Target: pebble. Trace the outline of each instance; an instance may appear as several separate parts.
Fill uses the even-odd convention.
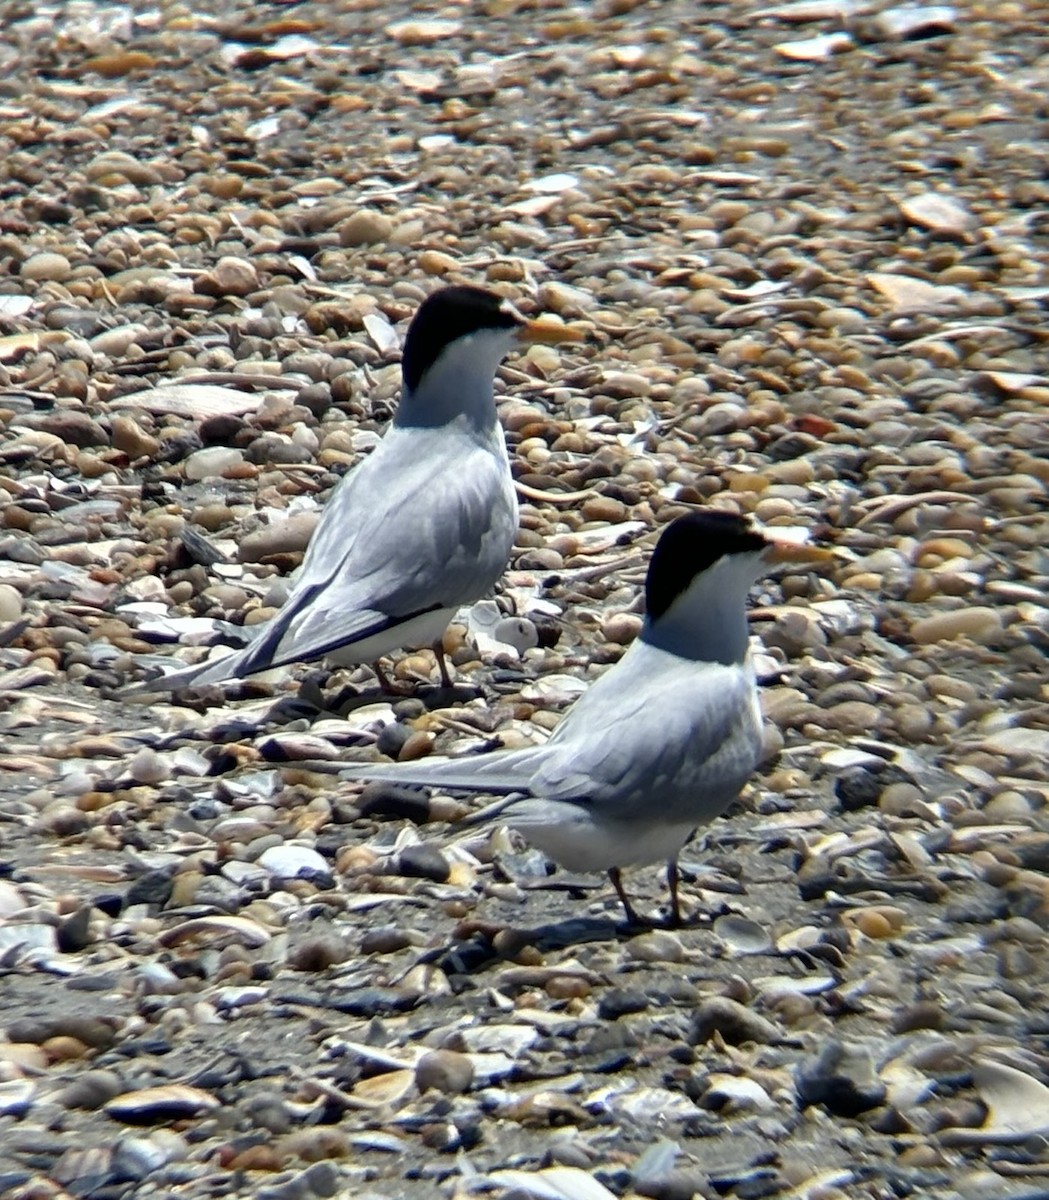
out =
[[[347,218],[338,226],[337,230],[341,245],[348,247],[355,247],[385,242],[393,233],[393,221],[384,214],[373,210],[362,209]]]
[[[619,645],[628,645],[637,638],[641,631],[643,624],[642,618],[632,613],[617,613],[605,619],[602,625],[602,634],[608,642]]]
[[[428,843],[420,843],[405,848],[398,857],[398,869],[400,874],[412,877],[426,879],[439,883],[444,883],[449,879],[450,867],[448,861],[439,849]]]
[[[194,291],[205,295],[246,297],[259,288],[259,282],[256,268],[250,261],[230,256],[224,256],[218,259],[213,268],[198,276],[194,284]]]
[[[449,1050],[435,1050],[422,1055],[415,1067],[415,1082],[420,1092],[424,1093],[432,1089],[446,1095],[456,1095],[468,1091],[473,1084],[475,1073],[473,1063],[468,1055]]]
[[[1046,920],[1044,664],[1047,641],[1044,416],[1049,384],[1038,336],[1046,297],[1035,227],[1049,194],[1030,157],[1040,93],[1027,77],[1043,49],[1021,6],[887,6],[842,18],[832,3],[546,7],[493,0],[485,21],[393,5],[346,14],[322,4],[211,24],[181,5],[100,24],[82,5],[22,6],[7,28],[5,284],[0,300],[0,960],[7,972],[0,1068],[0,1188],[198,1193],[226,1177],[272,1200],[453,1190],[456,1155],[489,1187],[517,1194],[838,1195],[874,1181],[913,1195],[961,1194],[981,1177],[1031,1187],[1040,1133],[1009,1145],[1010,1095],[1034,1096]],[[768,755],[743,796],[682,856],[682,894],[700,923],[616,938],[606,879],[561,872],[510,834],[454,827],[475,802],[350,781],[334,773],[347,759],[471,753],[548,737],[573,699],[635,640],[643,624],[642,572],[659,527],[702,505],[727,506],[834,546],[832,564],[763,578],[752,593]],[[487,283],[528,316],[555,313],[588,340],[511,355],[495,387],[522,505],[515,559],[490,601],[489,646],[462,614],[447,644],[457,688],[439,689],[429,651],[393,656],[387,670],[411,699],[382,695],[368,669],[299,664],[202,697],[126,693],[176,638],[187,661],[277,613],[331,489],[379,440],[398,403],[400,347],[411,312],[439,282]],[[631,869],[626,884],[643,913],[666,901],[661,870]],[[459,1072],[422,1091],[425,1056],[451,1054]],[[816,105],[833,137],[806,137]],[[335,51],[352,40],[351,83]],[[103,1107],[131,1093],[125,1120]]]
[[[72,264],[66,255],[56,252],[43,251],[31,255],[23,261],[19,272],[22,278],[36,282],[52,281],[63,282],[70,278],[72,271]]]
[[[888,1090],[876,1075],[870,1051],[862,1047],[849,1045],[831,1040],[817,1054],[800,1064],[796,1073],[795,1082],[799,1102],[802,1107],[821,1105],[834,1116],[853,1118],[883,1103]]]
[[[0,623],[7,624],[14,623],[21,617],[23,610],[23,603],[22,596],[18,589],[9,584],[3,583],[0,587]]]
[[[184,470],[186,479],[194,482],[222,476],[242,465],[246,461],[242,452],[231,448],[215,446],[203,448],[189,455],[185,461]]]
[[[965,637],[980,643],[992,642],[1003,632],[1003,619],[998,609],[975,606],[937,614],[917,620],[911,626],[911,635],[916,643],[923,646]]]
[[[297,553],[304,551],[317,525],[318,515],[314,513],[301,513],[260,528],[243,536],[237,549],[237,560],[243,563],[256,563],[275,555]]]
[[[760,1044],[775,1043],[780,1039],[780,1032],[774,1024],[737,1001],[727,997],[711,997],[701,1003],[693,1017],[688,1035],[690,1044],[699,1044],[709,1041],[716,1031],[726,1043],[737,1045],[752,1042]]]

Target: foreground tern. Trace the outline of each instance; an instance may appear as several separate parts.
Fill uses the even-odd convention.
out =
[[[695,829],[723,813],[759,763],[762,741],[756,681],[749,657],[745,602],[748,588],[775,563],[829,559],[828,549],[771,540],[735,515],[713,510],[682,516],[665,529],[653,553],[646,579],[646,619],[639,637],[624,656],[585,692],[546,743],[533,747],[457,758],[347,767],[344,776],[505,795],[466,820],[471,825],[498,818],[571,872],[607,870],[631,925],[638,921],[621,882],[621,868],[666,860],[673,924],[680,923],[677,856]]]
[[[513,349],[531,344],[583,340],[580,332],[558,324],[526,320],[505,299],[479,288],[460,286],[440,289],[423,302],[409,326],[402,354],[403,390],[397,413],[379,446],[339,483],[325,507],[285,606],[242,650],[147,681],[142,690],[176,690],[239,678],[287,664],[327,657],[340,664],[373,663],[383,655],[407,647],[434,645],[445,686],[451,684],[439,640],[457,610],[486,596],[506,568],[517,527],[517,504],[504,437],[496,412],[492,386],[499,363]]]

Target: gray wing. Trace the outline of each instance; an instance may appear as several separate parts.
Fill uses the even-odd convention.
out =
[[[603,675],[579,701],[548,743],[549,754],[533,780],[532,793],[553,800],[571,800],[598,808],[606,818],[628,820],[655,809],[665,821],[686,823],[700,810],[712,817],[724,809],[751,775],[760,756],[761,722],[753,673],[749,663],[727,665],[689,661],[638,640],[619,663]]]
[[[517,525],[516,497],[505,460],[470,439],[443,428],[435,444],[433,432],[392,427],[377,450],[338,485],[324,510],[292,590],[281,612],[262,628],[249,646],[216,662],[177,671],[145,685],[146,690],[164,690],[234,678],[297,661],[308,661],[385,631],[414,616],[439,608],[455,608],[485,596],[506,567]]]
[[[380,632],[408,618],[438,608],[455,608],[483,597],[506,568],[517,524],[516,498],[505,460],[445,427],[439,431],[440,443],[434,443],[434,431],[393,427],[376,452],[342,483],[327,505],[293,591],[279,617],[280,636],[272,641],[267,665],[311,659]]]
[[[417,760],[409,763],[347,764],[341,773],[347,779],[378,779],[401,784],[496,794],[530,792],[532,779],[546,751],[545,745],[509,751],[502,751],[451,758],[438,758]]]
[[[595,807],[607,818],[629,820],[655,808],[664,820],[686,822],[696,815],[697,804],[714,816],[737,794],[756,766],[760,747],[760,719],[750,666],[703,664],[681,659],[639,642],[585,693],[544,746],[459,758],[346,768],[346,776],[496,794],[513,793]],[[513,808],[512,798],[477,815],[488,817]]]

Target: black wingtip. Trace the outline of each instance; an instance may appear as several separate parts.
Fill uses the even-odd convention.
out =
[[[650,619],[656,619],[668,610],[676,598],[688,588],[694,578],[726,555],[761,553],[768,545],[767,540],[752,528],[747,518],[723,510],[709,509],[690,513],[676,519],[663,531],[651,559],[646,580],[646,609]]]

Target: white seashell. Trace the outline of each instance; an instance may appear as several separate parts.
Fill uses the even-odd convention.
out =
[[[437,91],[445,80],[443,76],[439,71],[416,70],[397,70],[392,72],[392,77],[400,87],[416,92],[424,93]]]
[[[161,933],[157,939],[161,947],[170,948],[194,937],[257,948],[267,943],[271,937],[270,932],[257,922],[244,917],[222,915],[193,918]]]
[[[23,315],[33,307],[34,301],[31,296],[17,295],[0,295],[0,316],[15,317]]]
[[[209,416],[242,415],[257,411],[265,399],[265,392],[246,392],[210,384],[171,384],[129,393],[120,398],[121,407],[140,407],[159,415],[177,415],[198,420]],[[286,387],[294,391],[301,385],[296,381],[289,379]]]
[[[620,1092],[609,1097],[609,1107],[617,1117],[626,1117],[658,1123],[669,1121],[690,1120],[696,1116],[698,1109],[694,1102],[681,1093],[657,1087],[643,1087],[627,1092]]]
[[[432,18],[425,19],[409,19],[387,25],[384,31],[391,38],[405,46],[428,45],[456,35],[462,30],[462,22],[455,20]]]
[[[539,194],[554,194],[573,189],[578,186],[579,180],[577,175],[570,173],[556,173],[531,180],[523,185],[526,190]]]
[[[368,313],[363,318],[363,324],[366,331],[378,350],[383,353],[390,353],[398,349],[400,345],[400,339],[395,329],[385,317],[378,313]]]
[[[161,1119],[170,1116],[193,1116],[220,1107],[220,1101],[210,1093],[192,1086],[173,1084],[142,1089],[121,1094],[104,1105],[105,1112],[118,1119],[129,1120]]]
[[[740,1076],[715,1073],[709,1077],[709,1086],[703,1097],[705,1106],[710,1101],[716,1101],[718,1109],[727,1113],[775,1108],[775,1103],[763,1087],[753,1080]]]
[[[11,923],[0,926],[0,958],[7,960],[9,966],[33,952],[58,953],[54,926],[41,923]]]
[[[953,1144],[974,1142],[1017,1143],[1036,1136],[1049,1134],[1049,1088],[1033,1077],[1017,1069],[992,1060],[977,1060],[973,1073],[973,1082],[989,1112],[984,1123],[980,1128],[951,1128],[940,1133],[941,1140]]]
[[[714,923],[713,928],[715,934],[733,953],[741,955],[764,953],[771,949],[772,941],[768,930],[758,923],[741,916],[729,915],[718,918]]]
[[[905,1057],[887,1062],[878,1072],[880,1078],[887,1087],[887,1103],[903,1113],[913,1109],[919,1105],[932,1094],[935,1088],[935,1081],[912,1065]]]
[[[753,985],[763,997],[790,995],[813,995],[828,991],[838,986],[838,980],[829,975],[819,975],[802,977],[785,975],[772,975],[753,980]]]
[[[1013,727],[996,732],[981,740],[981,747],[991,752],[1013,756],[1028,756],[1044,761],[1049,755],[1049,730],[1024,727]]]
[[[588,689],[586,682],[574,676],[562,674],[549,674],[541,677],[534,682],[523,687],[520,694],[522,699],[540,701],[550,704],[567,703],[575,699]]]
[[[842,31],[795,41],[777,43],[772,48],[781,56],[795,61],[810,62],[824,61],[834,55],[854,47],[852,36]]]
[[[268,989],[260,986],[228,986],[215,989],[211,994],[211,999],[218,1011],[229,1011],[262,1003],[268,995]]]
[[[538,1171],[506,1170],[492,1172],[487,1178],[498,1186],[517,1191],[537,1200],[615,1200],[614,1194],[583,1170],[573,1167],[550,1167]]]
[[[272,137],[279,133],[281,125],[280,118],[274,115],[249,124],[244,127],[244,131],[247,137],[257,141]]]
[[[505,1079],[514,1074],[517,1069],[517,1064],[513,1058],[501,1053],[472,1053],[468,1056],[474,1072],[474,1085],[478,1087],[488,1086],[500,1080]]]
[[[4,920],[21,911],[26,905],[26,901],[21,891],[13,884],[6,880],[0,880],[0,920]]]
[[[915,277],[888,272],[872,272],[867,275],[868,281],[889,303],[893,310],[900,312],[920,311],[928,309],[952,306],[966,295],[961,288],[951,285],[932,284]]]
[[[32,1081],[21,1079],[0,1081],[0,1116],[8,1115],[21,1116],[30,1108],[36,1086]]]
[[[872,21],[873,27],[884,37],[903,39],[923,33],[953,30],[957,17],[957,9],[953,6],[941,5],[908,4],[882,11]]]
[[[415,1089],[415,1076],[414,1069],[397,1069],[379,1075],[360,1080],[353,1088],[351,1095],[364,1106],[379,1108],[398,1103],[406,1098]]]
[[[443,149],[456,143],[456,139],[453,135],[447,134],[430,134],[419,138],[417,144],[418,147],[421,151],[429,153]]]
[[[963,234],[974,228],[976,221],[969,209],[957,199],[941,192],[927,192],[899,201],[899,207],[904,216],[913,223],[938,233]]]
[[[283,845],[270,848],[263,852],[257,860],[258,864],[278,877],[285,879],[294,879],[304,872],[326,874],[331,872],[331,864],[316,851],[308,847],[292,845]]]
[[[499,621],[493,631],[493,637],[497,644],[510,648],[518,655],[537,646],[539,641],[538,632],[533,622],[523,617],[508,617]]]
[[[465,1050],[472,1052],[482,1052],[500,1050],[512,1057],[517,1057],[536,1042],[540,1035],[534,1026],[528,1025],[488,1024],[458,1030],[458,1038]]]
[[[537,195],[526,199],[517,201],[506,205],[506,211],[522,216],[535,217],[541,216],[561,203],[559,195]]]

